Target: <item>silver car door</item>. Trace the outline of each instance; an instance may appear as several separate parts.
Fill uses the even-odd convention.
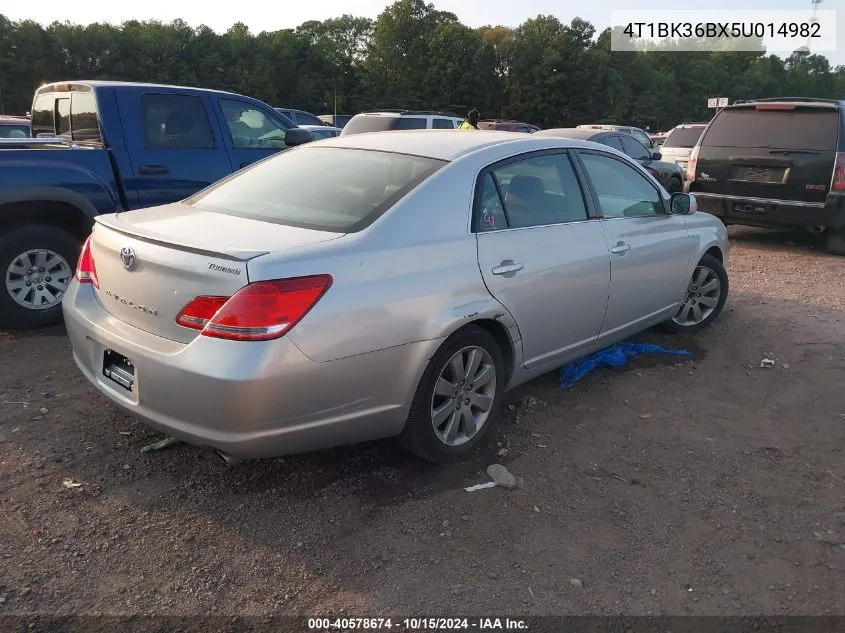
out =
[[[610,277],[610,258],[599,220],[588,215],[588,205],[568,153],[557,151],[522,155],[494,165],[482,172],[477,185],[474,209],[474,227],[477,234],[479,266],[488,290],[511,314],[518,325],[522,341],[524,365],[528,368],[563,362],[578,355],[579,349],[596,342],[607,305]]]
[[[578,154],[593,193],[596,207],[600,213],[611,260],[611,291],[605,319],[601,332],[601,338],[617,338],[648,327],[663,316],[670,316],[683,297],[687,279],[691,246],[684,216],[668,214],[664,191],[637,166],[620,157],[593,150],[579,150]]]

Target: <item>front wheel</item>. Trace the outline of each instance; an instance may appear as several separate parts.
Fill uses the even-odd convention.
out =
[[[81,246],[75,237],[63,229],[47,225],[27,225],[11,229],[0,236],[0,312],[0,329],[27,329],[59,323],[62,319],[62,299],[74,275],[74,268]]]
[[[500,407],[506,381],[502,353],[495,338],[483,328],[467,326],[447,339],[429,363],[422,377],[413,401],[407,421],[399,440],[407,450],[428,461],[443,463],[460,458],[473,449],[487,432]]]
[[[683,188],[682,182],[676,178],[670,178],[667,189],[668,193],[672,194],[673,193],[681,192]]]
[[[722,262],[710,255],[704,255],[694,270],[684,295],[683,301],[672,319],[663,324],[664,329],[674,333],[694,332],[705,327],[718,317],[722,310],[726,301],[729,287],[728,277]]]

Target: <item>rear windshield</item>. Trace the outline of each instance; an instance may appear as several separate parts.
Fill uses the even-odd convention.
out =
[[[671,147],[690,148],[694,147],[706,127],[704,126],[693,128],[677,128],[670,133],[663,143],[663,147],[669,148]]]
[[[719,114],[711,124],[709,130],[702,140],[702,146],[758,148],[779,148],[835,151],[838,140],[839,115],[836,109],[817,109],[805,108],[793,110],[778,110],[760,111],[748,107],[726,110]]]
[[[398,130],[426,129],[426,119],[417,117],[370,115],[353,117],[343,128],[343,135],[362,133]]]
[[[229,177],[188,199],[184,203],[200,208],[222,213],[315,230],[348,233],[360,231],[374,221],[416,186],[444,165],[446,161],[416,156],[377,151],[341,148],[303,147],[283,152]],[[314,174],[332,173],[332,178],[321,178]]]

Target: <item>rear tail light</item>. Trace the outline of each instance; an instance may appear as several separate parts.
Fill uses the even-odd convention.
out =
[[[81,284],[91,283],[95,288],[99,289],[99,283],[95,265],[90,246],[91,237],[89,235],[84,244],[77,264],[76,277],[77,281]]]
[[[304,277],[258,282],[246,285],[231,297],[207,296],[196,297],[181,310],[176,319],[178,325],[199,330],[203,336],[240,341],[261,341],[279,338],[295,326],[313,307],[331,286],[333,278],[329,275],[317,275]]]
[[[831,191],[841,192],[845,192],[845,153],[837,152],[836,157],[831,186]]]
[[[689,182],[695,180],[697,162],[699,151],[699,146],[697,145],[692,149],[687,165],[687,171],[686,175]]]

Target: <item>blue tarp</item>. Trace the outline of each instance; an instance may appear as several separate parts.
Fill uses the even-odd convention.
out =
[[[644,354],[656,353],[682,356],[691,355],[688,350],[668,350],[659,345],[644,343],[636,343],[625,341],[605,348],[586,357],[569,363],[561,368],[560,381],[562,387],[568,389],[586,375],[601,365],[608,365],[614,367],[618,367],[627,363],[628,358]]]

